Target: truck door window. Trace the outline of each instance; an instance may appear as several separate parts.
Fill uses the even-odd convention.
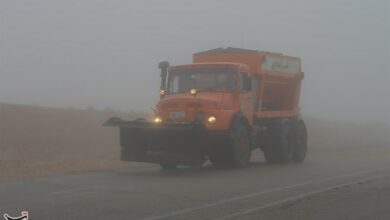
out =
[[[240,76],[240,91],[251,91],[251,83],[252,85],[251,79],[248,75],[247,73],[241,73]]]
[[[179,77],[176,75],[174,75],[171,80],[169,84],[169,90],[171,93],[175,93],[179,91]]]

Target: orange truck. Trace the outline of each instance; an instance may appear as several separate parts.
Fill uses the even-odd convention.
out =
[[[121,160],[155,163],[160,164],[163,169],[172,169],[180,165],[199,166],[208,160],[216,166],[237,168],[244,167],[248,164],[253,150],[259,148],[263,151],[266,161],[272,163],[304,162],[307,150],[307,130],[304,122],[300,117],[299,99],[302,80],[304,76],[299,58],[287,56],[279,53],[266,52],[229,47],[225,49],[219,48],[193,54],[193,64],[170,66],[168,62],[162,62],[158,65],[161,70],[160,100],[157,104],[153,121],[138,119],[133,121],[123,120],[117,117],[111,118],[105,122],[104,126],[118,127],[120,132]]]

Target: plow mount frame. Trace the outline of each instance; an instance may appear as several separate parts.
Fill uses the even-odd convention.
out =
[[[120,135],[121,157],[121,161],[131,161],[153,163],[160,164],[165,163],[181,165],[188,165],[192,166],[202,164],[207,160],[207,156],[210,151],[216,144],[225,139],[226,132],[209,132],[204,125],[200,123],[172,123],[174,122],[158,123],[150,122],[143,119],[139,119],[131,121],[127,120],[123,120],[117,117],[114,117],[104,122],[103,126],[110,127],[118,127]]]

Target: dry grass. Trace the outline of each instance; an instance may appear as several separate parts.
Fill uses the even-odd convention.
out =
[[[143,117],[142,115],[133,113],[129,114],[88,110],[61,109],[16,105],[0,104],[0,181],[14,180],[33,177],[82,171],[108,169],[126,166],[130,164],[119,161],[118,129],[106,128],[101,126],[102,122],[114,115],[129,118]],[[389,155],[389,130],[384,126],[377,123],[370,124],[346,123],[335,121],[325,121],[312,118],[305,118],[309,132],[310,151],[321,151],[320,155],[326,153],[345,156],[357,154],[371,156],[380,154]]]

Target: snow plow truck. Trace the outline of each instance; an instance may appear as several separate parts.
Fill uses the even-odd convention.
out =
[[[156,106],[153,120],[139,119],[130,121],[112,117],[102,125],[119,128],[121,152],[121,160],[153,163],[160,164],[163,169],[173,169],[180,165],[199,166],[208,160],[216,166],[221,167],[241,168],[246,166],[250,159],[252,151],[258,148],[262,150],[267,162],[274,163],[304,162],[307,150],[307,132],[305,124],[300,115],[299,103],[301,84],[304,74],[301,68],[301,58],[286,56],[279,53],[268,52],[228,47],[230,48],[218,48],[193,54],[193,64],[171,66],[165,61],[158,64],[161,71],[160,99]]]

